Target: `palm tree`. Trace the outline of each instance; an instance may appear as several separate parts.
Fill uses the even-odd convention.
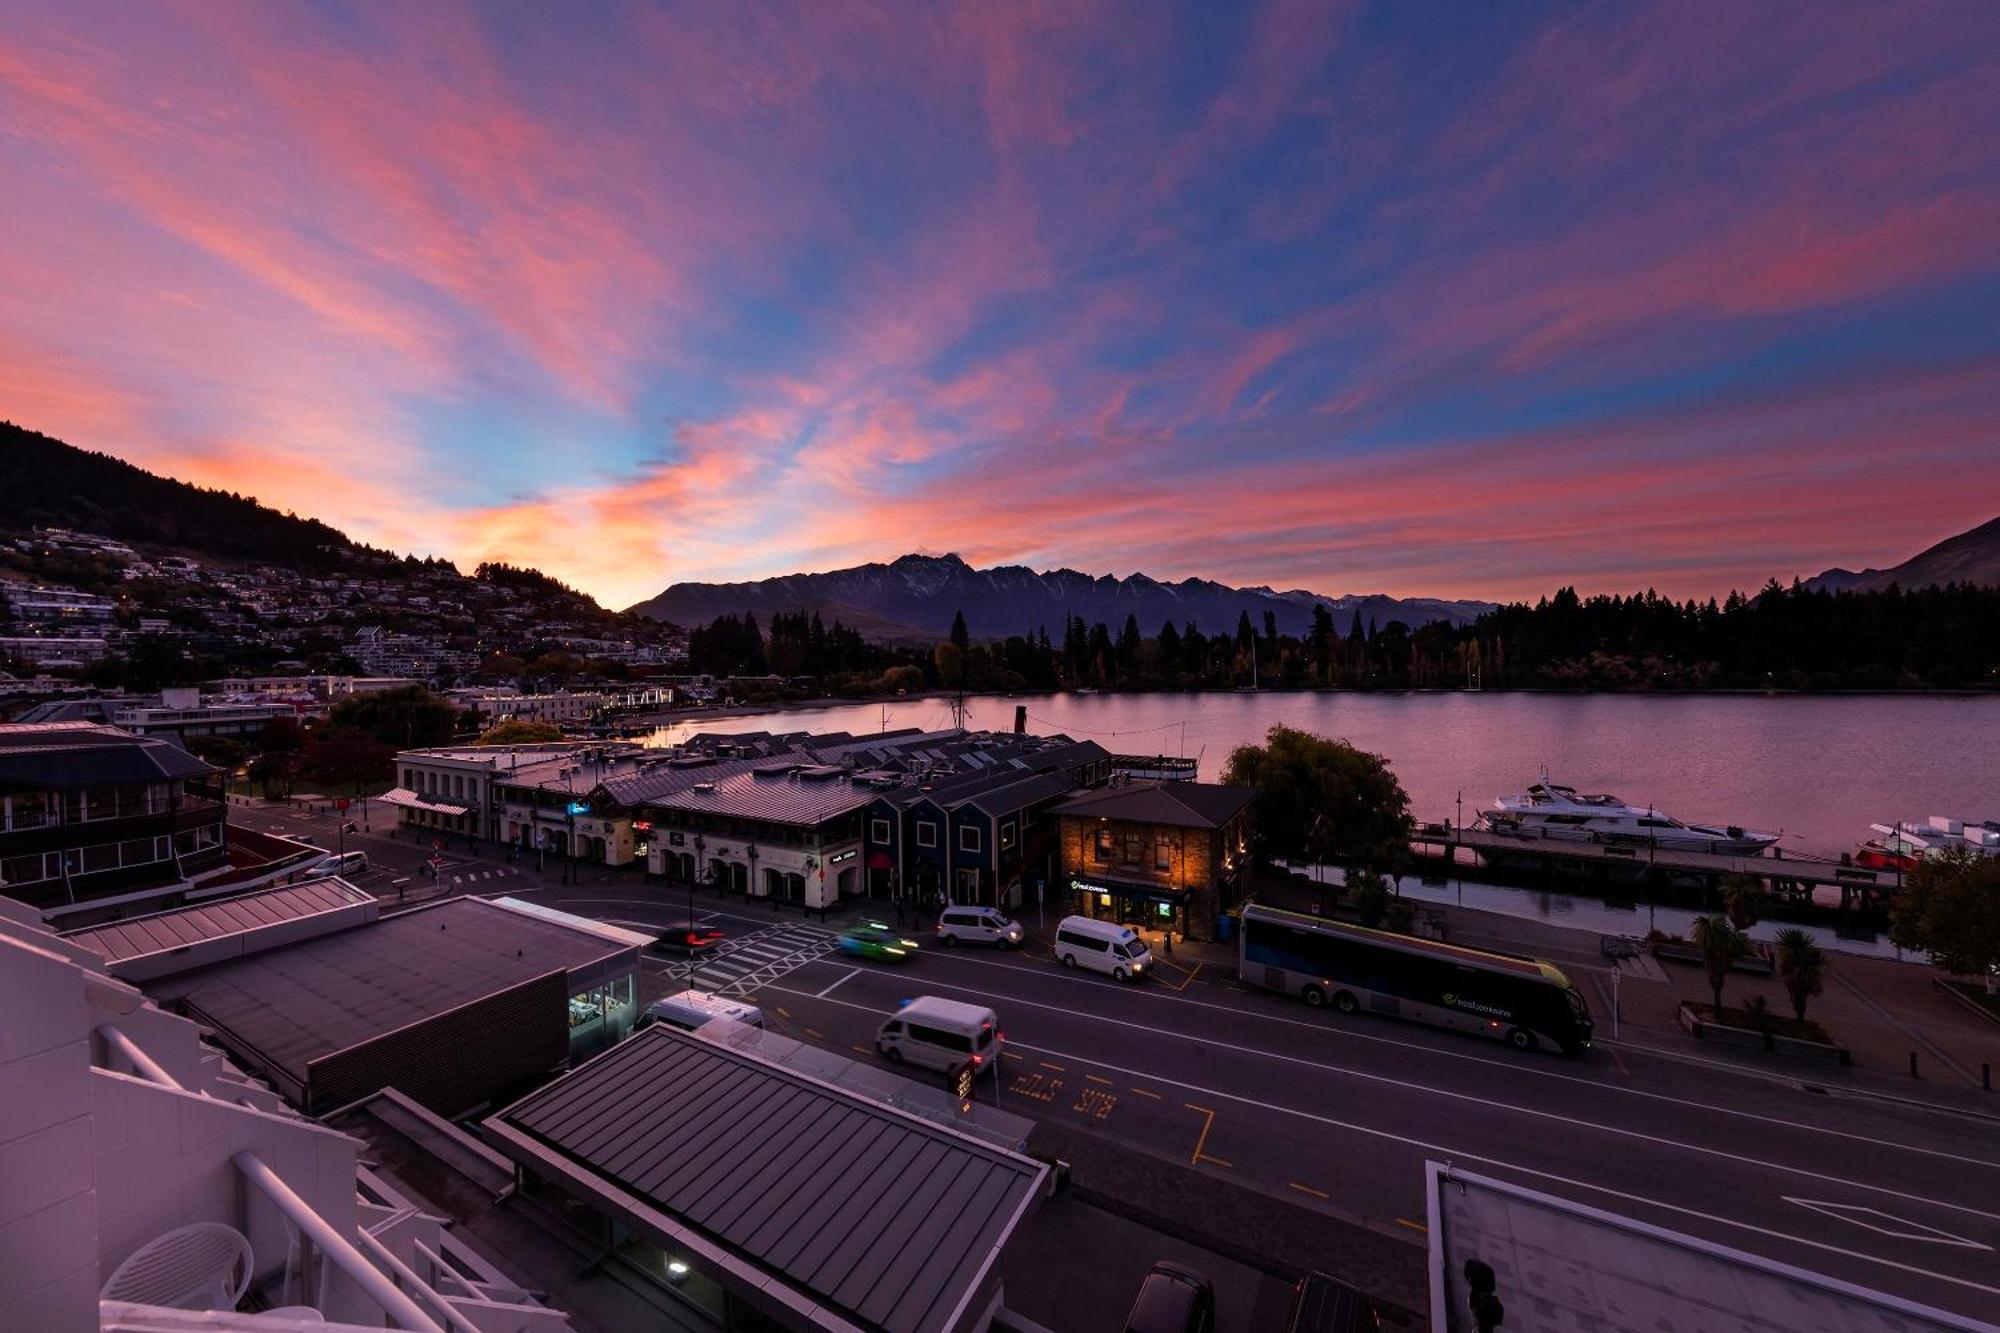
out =
[[[1692,926],[1692,941],[1702,953],[1714,1001],[1714,1017],[1719,1021],[1722,1011],[1722,993],[1724,984],[1733,965],[1748,952],[1748,939],[1722,914],[1697,917]]]
[[[1826,960],[1822,950],[1804,929],[1793,927],[1779,932],[1776,938],[1776,960],[1779,973],[1792,1004],[1795,1017],[1804,1023],[1808,1000],[1822,992]]]
[[[1750,875],[1732,874],[1723,878],[1721,885],[1724,914],[1737,930],[1746,931],[1754,925],[1759,918],[1763,897],[1760,881]]]

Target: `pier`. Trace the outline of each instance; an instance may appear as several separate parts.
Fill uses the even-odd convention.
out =
[[[1878,904],[1898,891],[1902,877],[1899,871],[1870,869],[1829,859],[1662,849],[1639,842],[1592,842],[1455,827],[1448,822],[1419,825],[1411,849],[1424,873],[1461,873],[1467,869],[1501,872],[1496,878],[1530,875],[1538,879],[1556,878],[1632,888],[1716,889],[1727,876],[1753,877],[1774,895],[1812,899],[1814,889],[1838,889],[1841,911]]]

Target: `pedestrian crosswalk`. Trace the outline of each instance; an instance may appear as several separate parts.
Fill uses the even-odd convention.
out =
[[[728,941],[692,962],[692,987],[717,995],[739,998],[833,952],[837,937],[834,932],[812,926],[783,924],[762,928]],[[676,975],[689,975],[689,963],[671,962],[665,970]]]

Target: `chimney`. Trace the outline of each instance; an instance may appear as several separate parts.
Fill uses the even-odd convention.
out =
[[[1015,709],[1013,734],[1026,735],[1027,709],[1026,705],[1017,705]]]

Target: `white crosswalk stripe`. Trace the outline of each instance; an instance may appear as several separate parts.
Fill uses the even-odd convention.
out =
[[[701,990],[723,996],[742,997],[759,986],[767,985],[835,950],[836,933],[810,926],[779,925],[763,928],[736,939],[729,940],[695,962],[695,984]],[[671,965],[669,971],[682,972],[685,965]]]

